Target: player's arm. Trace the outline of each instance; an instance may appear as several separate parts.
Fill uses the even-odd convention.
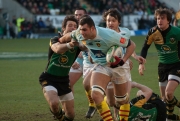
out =
[[[135,51],[134,51],[132,55],[131,55],[133,58],[139,62],[139,64],[144,64],[146,62],[146,58],[145,60],[142,56],[138,56]]]
[[[67,33],[60,38],[59,37],[59,42],[62,43],[66,43],[71,41],[71,32],[70,32],[68,33]]]
[[[123,57],[124,58],[120,58],[116,56],[114,56],[114,57],[116,61],[111,63],[110,64],[111,69],[112,68],[116,68],[119,64],[120,66],[125,65],[123,64],[127,61],[134,51],[136,46],[134,42],[130,40],[129,41],[127,47],[126,52]]]
[[[146,99],[147,102],[151,96],[153,92],[152,89],[151,89],[148,87],[139,83],[133,82],[131,82],[131,88],[137,88],[140,90],[137,92],[137,96],[144,95]]]
[[[61,54],[65,52],[70,49],[74,48],[74,46],[71,42],[67,43],[61,43],[57,40],[59,40],[59,37],[54,37],[50,39],[50,46],[52,50],[56,53]]]
[[[129,41],[129,42],[127,46],[126,52],[122,59],[125,63],[126,62],[130,56],[131,56],[134,51],[136,46],[134,42],[130,40]]]

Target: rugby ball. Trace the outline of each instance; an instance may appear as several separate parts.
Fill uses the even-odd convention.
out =
[[[113,45],[115,46],[111,46],[108,50],[106,55],[106,59],[107,63],[111,63],[116,61],[113,56],[118,56],[116,57],[122,58],[123,54],[124,54],[123,49],[123,48],[117,45]]]

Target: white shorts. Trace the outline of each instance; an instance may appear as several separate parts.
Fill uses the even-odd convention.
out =
[[[110,76],[111,80],[114,84],[122,84],[128,81],[131,81],[131,77],[129,64],[127,61],[123,66],[119,66],[115,68],[111,68],[105,65],[103,66],[100,65],[96,65],[93,70],[93,72],[96,72],[104,74],[108,76]]]
[[[79,73],[83,73],[83,67],[81,66],[77,69],[75,69],[71,67],[70,72]]]
[[[87,64],[83,66],[83,78],[85,78],[93,68],[95,65],[93,64]]]

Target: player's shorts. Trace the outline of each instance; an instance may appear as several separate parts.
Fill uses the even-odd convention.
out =
[[[89,71],[93,71],[92,70],[95,65],[93,64],[87,64],[83,65],[83,78],[84,78],[91,72]]]
[[[126,71],[126,75],[127,79],[126,77],[127,81],[132,81],[131,77],[130,68],[125,70]],[[115,87],[114,86],[112,82],[117,80],[114,79],[113,81],[113,77],[111,81],[111,82],[108,83],[107,88],[107,89],[111,89]],[[122,66],[126,66],[124,67],[128,66],[129,63],[127,59],[127,63],[126,63]]]
[[[158,68],[159,82],[165,82],[167,80],[173,80],[178,82],[179,84],[180,82],[180,62],[172,64],[165,64],[159,63]]]
[[[81,58],[77,57],[76,62],[79,63],[80,67],[77,69],[73,69],[71,66],[70,72],[79,73],[83,73],[83,58]]]
[[[52,86],[56,88],[58,93],[58,96],[61,96],[67,94],[71,92],[71,89],[69,83],[69,76],[59,77],[61,76],[56,76],[49,74],[45,72],[44,72],[40,75],[39,80],[39,81],[42,87],[44,88],[46,86]]]
[[[126,62],[123,66],[119,66],[115,68],[111,68],[105,65],[104,66],[100,65],[96,65],[93,70],[93,72],[96,72],[104,74],[110,77],[111,78],[111,82],[113,82],[115,84],[122,84],[126,82],[131,80],[130,68],[128,63]]]

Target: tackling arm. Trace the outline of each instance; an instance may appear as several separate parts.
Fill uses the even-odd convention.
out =
[[[151,89],[148,87],[139,83],[133,82],[131,82],[131,88],[137,88],[140,90],[137,92],[137,96],[144,95],[146,99],[147,102],[151,96],[153,92],[152,89]]]

